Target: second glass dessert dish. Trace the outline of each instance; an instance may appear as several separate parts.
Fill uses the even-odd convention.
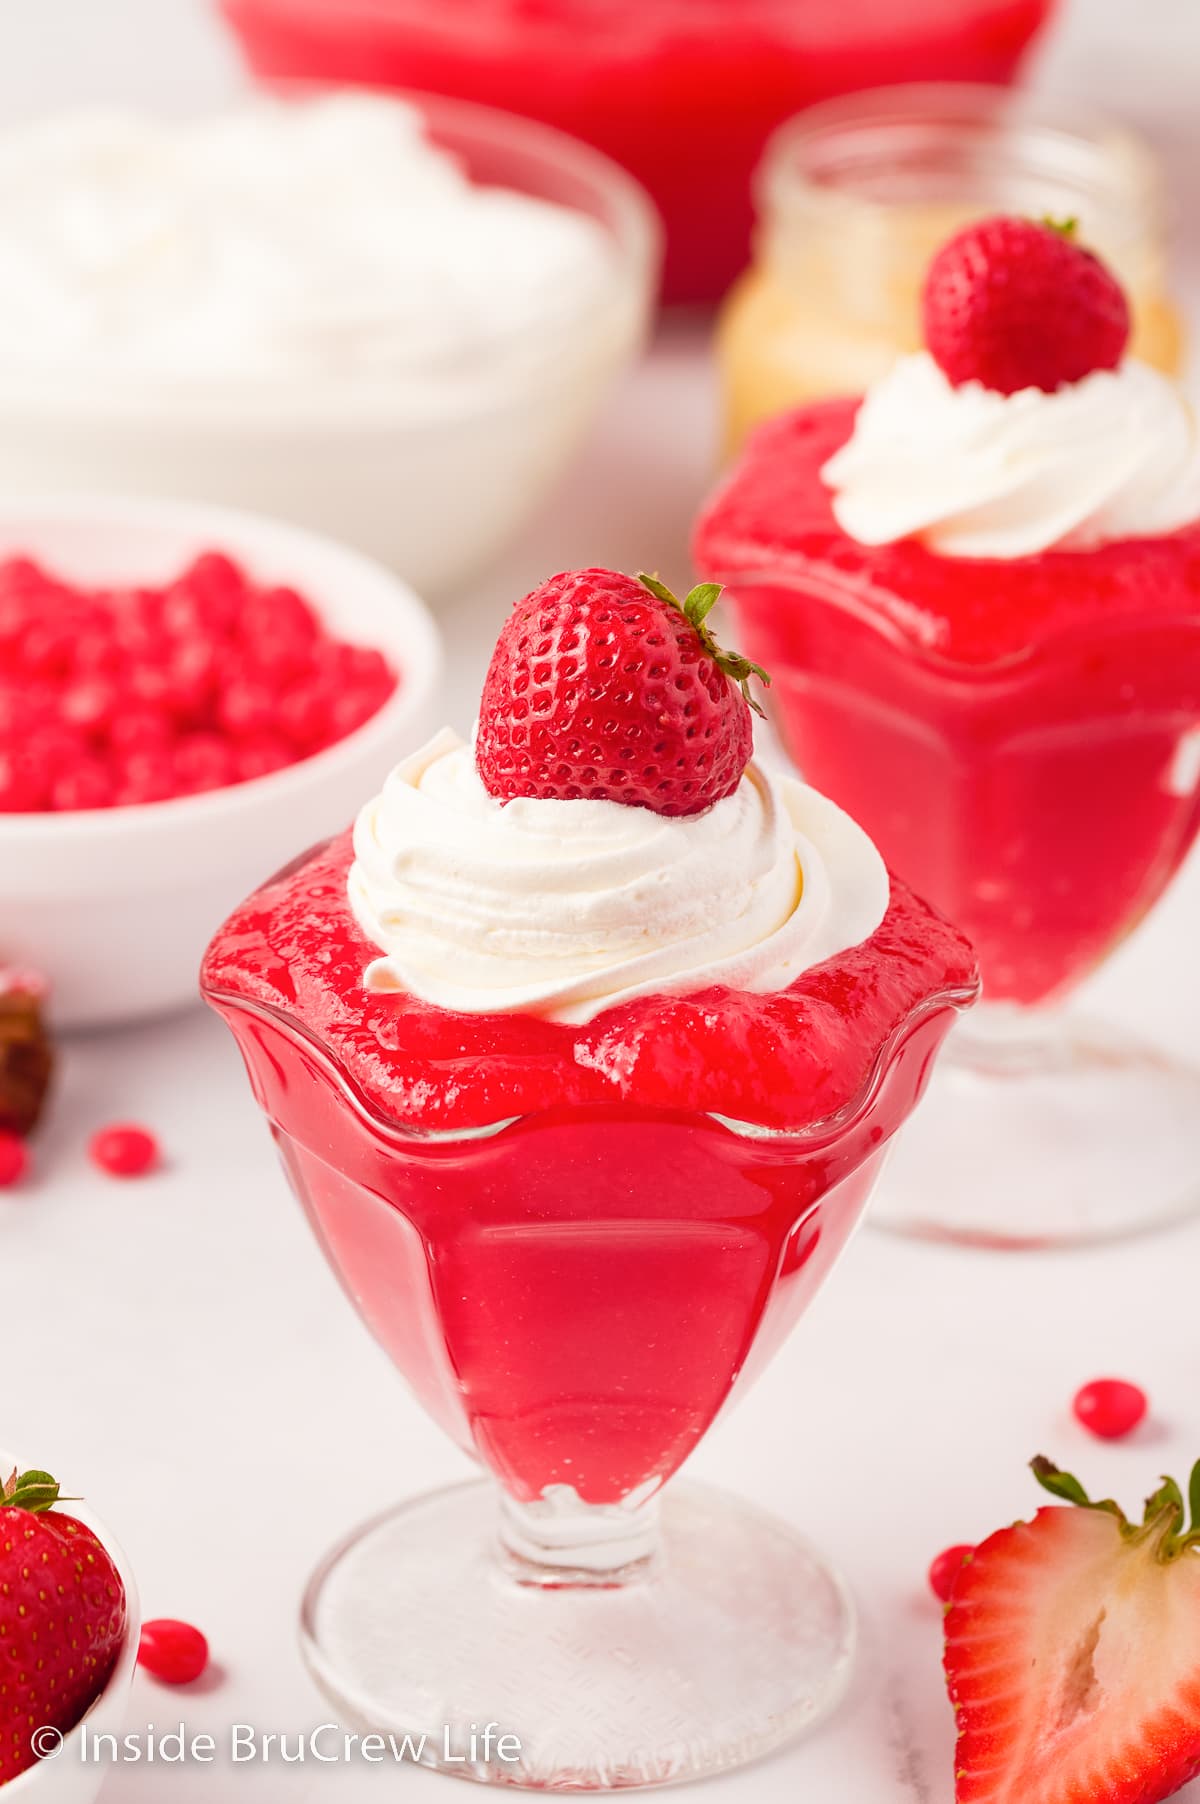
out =
[[[977,990],[973,954],[960,935],[889,876],[865,833],[817,793],[753,763],[745,661],[719,651],[705,624],[711,589],[678,603],[658,584],[591,570],[553,579],[513,610],[490,667],[473,747],[446,732],[400,766],[348,834],[298,860],[235,912],[208,952],[204,988],[234,1032],[293,1185],[345,1290],[424,1406],[491,1477],[411,1502],[358,1530],[328,1558],[310,1585],[302,1627],[307,1661],[348,1722],[429,1737],[433,1765],[444,1725],[496,1724],[518,1747],[453,1768],[478,1780],[577,1790],[665,1783],[734,1767],[791,1738],[837,1702],[851,1666],[854,1618],[840,1580],[791,1528],[715,1490],[667,1482],[783,1339],[845,1246],[891,1140],[920,1095],[943,1035]]]
[[[1073,220],[1123,280],[1130,298],[1135,355],[1173,374],[1182,363],[1183,325],[1168,284],[1166,264],[1168,220],[1161,170],[1151,149],[1127,129],[1016,89],[947,82],[883,88],[812,106],[780,128],[768,144],[754,182],[759,215],[754,266],[738,281],[723,310],[719,336],[728,450],[736,452],[754,425],[789,406],[860,392],[885,374],[897,355],[920,348],[920,291],[928,261],[953,229],[994,210]]]
[[[934,260],[924,294],[928,348],[900,359],[864,399],[814,403],[763,426],[697,526],[697,566],[729,585],[748,650],[772,666],[775,719],[799,768],[865,824],[892,865],[963,928],[979,950],[986,1003],[955,1038],[939,1079],[942,1107],[926,1109],[890,1174],[876,1217],[909,1231],[1021,1246],[1104,1238],[1159,1223],[1200,1204],[1200,1074],[1129,1033],[1064,1014],[1062,1005],[1155,905],[1200,827],[1200,445],[1192,412],[1168,378],[1125,352],[1129,316],[1120,287],[1097,259],[1052,226],[1002,218],[963,229]]]

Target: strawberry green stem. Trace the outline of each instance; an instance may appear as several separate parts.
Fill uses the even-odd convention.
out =
[[[18,1508],[35,1514],[49,1511],[60,1499],[60,1488],[57,1481],[48,1473],[34,1469],[21,1474],[14,1470],[7,1481],[0,1487],[0,1508]]]
[[[1189,1482],[1187,1507],[1180,1486],[1173,1478],[1164,1476],[1158,1489],[1146,1499],[1142,1522],[1132,1523],[1117,1503],[1111,1499],[1092,1500],[1077,1478],[1061,1470],[1040,1454],[1031,1463],[1031,1469],[1039,1484],[1052,1495],[1072,1505],[1111,1514],[1117,1521],[1122,1537],[1131,1542],[1151,1541],[1156,1559],[1166,1564],[1200,1544],[1200,1460],[1193,1466]],[[1188,1527],[1189,1506],[1191,1521]]]
[[[705,621],[722,593],[722,584],[709,583],[696,584],[682,601],[655,575],[640,572],[636,579],[651,595],[680,612],[697,633],[706,653],[723,673],[738,685],[746,702],[755,713],[763,717],[764,711],[749,689],[750,677],[755,677],[767,688],[772,680],[763,667],[738,653],[724,650],[718,643]]]

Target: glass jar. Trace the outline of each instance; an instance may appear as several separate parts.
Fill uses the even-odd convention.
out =
[[[1080,238],[1109,261],[1127,289],[1134,313],[1133,353],[1172,374],[1181,364],[1184,332],[1166,286],[1166,213],[1158,164],[1149,149],[1130,132],[999,88],[945,84],[882,89],[817,106],[791,120],[771,139],[757,175],[756,260],[727,299],[718,332],[728,450],[733,453],[756,422],[799,402],[834,394],[860,394],[900,354],[919,346],[919,295],[925,269],[938,246],[969,217],[1002,211],[1079,220]]]

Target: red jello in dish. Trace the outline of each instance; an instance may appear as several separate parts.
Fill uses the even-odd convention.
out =
[[[799,1731],[841,1692],[853,1639],[845,1593],[803,1542],[717,1494],[671,1490],[659,1524],[657,1493],[784,1336],[846,1245],[891,1138],[915,1105],[950,1022],[976,995],[975,957],[961,934],[889,877],[865,834],[820,795],[751,761],[751,664],[717,645],[706,622],[716,591],[698,587],[681,603],[657,580],[592,570],[555,576],[514,608],[492,657],[473,746],[445,732],[398,766],[348,834],[304,856],[235,910],[207,952],[202,984],[234,1033],[293,1185],[345,1290],[431,1415],[500,1481],[501,1535],[471,1486],[405,1506],[343,1544],[313,1581],[304,1615],[308,1661],[331,1699],[355,1699],[356,1719],[409,1731],[446,1719],[511,1722],[521,1735],[520,1782],[557,1789],[650,1783],[734,1766]]]
[[[960,925],[978,949],[988,998],[1027,1004],[1056,996],[1092,970],[1158,899],[1200,827],[1200,523],[1169,534],[1015,558],[950,558],[914,539],[874,546],[859,544],[837,525],[821,469],[852,432],[857,402],[822,403],[781,417],[757,431],[737,469],[705,509],[695,533],[695,559],[701,572],[727,583],[744,641],[773,674],[772,706],[787,746],[805,776],[863,823],[895,869]]]
[[[926,349],[898,359],[861,400],[812,405],[763,426],[696,526],[695,558],[705,576],[728,583],[748,651],[773,669],[776,720],[800,769],[863,822],[893,867],[965,929],[980,951],[986,1006],[952,1043],[931,1100],[892,1168],[879,1216],[898,1228],[992,1245],[1058,1244],[1133,1232],[1195,1206],[1200,1084],[1193,1068],[1115,1028],[1069,1019],[1056,1006],[1155,904],[1200,827],[1200,431],[1191,408],[1165,375],[1127,355],[1130,309],[1118,282],[1068,225],[1000,215],[965,225],[932,258],[921,299]]]
[[[791,114],[828,96],[890,83],[937,79],[1001,82],[1010,81],[1031,38],[1051,12],[1052,0],[915,0],[901,8],[892,0],[861,0],[849,7],[822,0],[553,0],[535,6],[512,0],[221,0],[255,70],[265,75],[369,83],[449,94],[545,121],[596,145],[627,167],[648,189],[668,224],[665,295],[672,302],[716,299],[747,261],[751,220],[750,178],[770,131]]]
[[[231,1025],[293,1181],[328,1256],[367,1323],[436,1418],[523,1499],[565,1482],[591,1503],[610,1503],[670,1475],[707,1429],[747,1364],[775,1346],[810,1299],[858,1219],[883,1149],[918,1097],[936,1048],[974,985],[972,956],[962,937],[899,885],[874,937],[768,996],[713,989],[695,995],[636,998],[577,1027],[526,1015],[453,1014],[404,995],[367,993],[363,976],[374,955],[345,902],[351,845],[344,837],[269,883],[230,918],[205,959],[205,992]]]

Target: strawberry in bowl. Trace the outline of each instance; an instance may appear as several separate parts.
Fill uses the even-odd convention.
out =
[[[945,1618],[945,1673],[958,1731],[955,1765],[955,1804],[1159,1804],[1200,1773],[1200,1462],[1192,1471],[1187,1503],[1177,1483],[1167,1478],[1147,1500],[1141,1522],[1131,1521],[1113,1500],[1092,1501],[1078,1480],[1041,1458],[1032,1463],[1036,1479],[1058,1502],[1040,1509],[1033,1520],[1001,1529],[968,1554],[955,1576]]]
[[[13,1804],[26,1797],[80,1804],[99,1790],[105,1767],[80,1760],[79,1725],[86,1716],[98,1731],[117,1731],[136,1660],[138,1629],[136,1590],[122,1553],[91,1513],[60,1497],[57,1481],[37,1468],[22,1471],[0,1454],[4,1477],[0,1482],[0,1785]]]

